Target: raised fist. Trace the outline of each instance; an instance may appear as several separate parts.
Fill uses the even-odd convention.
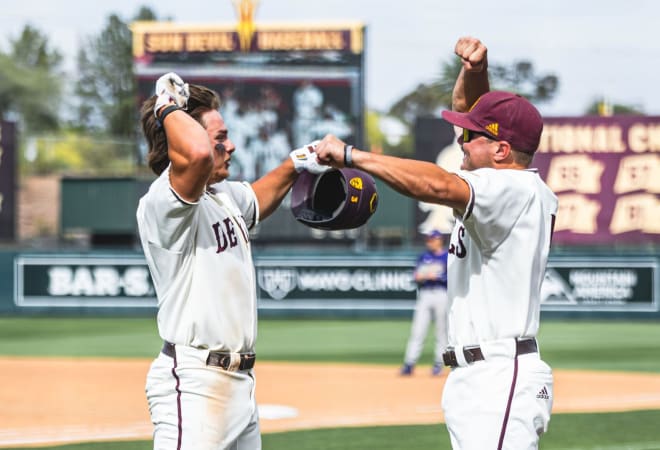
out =
[[[291,151],[289,155],[293,162],[296,170],[298,172],[305,170],[313,174],[320,174],[332,168],[329,166],[319,164],[316,153],[314,151],[319,141],[315,141],[295,150]]]
[[[188,100],[190,95],[189,89],[189,85],[182,80],[180,76],[173,72],[170,72],[163,75],[157,80],[155,90],[157,97],[156,103],[154,107],[154,114],[158,117],[157,112],[164,106],[172,102],[182,109],[186,109]]]

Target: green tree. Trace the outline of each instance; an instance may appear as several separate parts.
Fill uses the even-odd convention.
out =
[[[107,18],[105,26],[98,35],[89,37],[81,47],[77,54],[78,77],[75,90],[79,103],[77,110],[77,125],[83,129],[98,131],[118,137],[134,139],[136,135],[137,114],[135,76],[134,78],[132,51],[132,36],[128,23],[115,13]],[[156,20],[156,15],[152,10],[143,6],[139,10],[134,20]]]
[[[26,24],[18,38],[10,38],[11,51],[11,55],[14,61],[27,68],[36,69],[42,69],[55,74],[60,68],[63,58],[61,53],[56,49],[50,49],[48,38],[37,29],[28,24]]]
[[[553,74],[540,75],[536,73],[532,63],[528,61],[522,60],[509,65],[505,65],[497,64],[489,67],[489,71],[491,82],[493,89],[510,91],[515,92],[527,98],[534,103],[542,103],[552,100],[559,87],[559,80],[557,76]]]
[[[105,27],[98,36],[88,38],[79,50],[77,59],[79,76],[76,88],[76,93],[80,100],[78,122],[84,128],[100,130],[116,136],[133,137],[136,115],[133,102],[135,90],[131,54],[131,33],[127,25],[119,16],[113,14],[107,18]]]
[[[454,57],[447,62],[442,63],[440,74],[436,79],[427,84],[421,83],[416,89],[405,95],[391,107],[389,113],[398,118],[411,125],[417,117],[437,114],[439,109],[451,108],[451,102],[453,86],[462,66],[460,58]],[[535,103],[545,102],[551,100],[557,92],[559,81],[554,74],[542,75],[536,74],[532,63],[527,61],[520,61],[509,65],[489,63],[489,73],[492,89],[514,91],[526,97]]]
[[[62,60],[62,55],[59,51],[50,47],[46,36],[34,27],[27,24],[17,38],[9,38],[10,48],[8,53],[0,53],[0,118],[5,119],[13,115],[17,116],[21,125],[26,132],[40,132],[57,129],[59,125],[59,109],[62,92],[63,76],[59,71]]]
[[[450,107],[454,83],[461,69],[461,61],[457,58],[453,58],[448,62],[441,63],[441,67],[440,76],[428,84],[420,83],[416,89],[405,95],[399,100],[395,102],[389,110],[389,114],[399,118],[409,125],[414,123],[417,117],[435,114],[438,109]]]

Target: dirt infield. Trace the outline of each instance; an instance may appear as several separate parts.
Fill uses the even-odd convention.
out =
[[[144,393],[144,383],[150,360],[12,358],[2,357],[0,361],[0,403],[6,406],[0,410],[0,447],[19,446],[37,446],[49,443],[125,439],[149,439],[152,431]],[[258,379],[257,394],[263,432],[329,427],[399,424],[427,424],[443,422],[440,399],[445,377],[430,377],[429,367],[418,367],[415,377],[399,378],[396,367],[363,365],[278,363],[262,362],[258,364],[257,375]],[[555,395],[554,412],[585,412],[660,409],[660,375],[656,374],[561,371],[555,372]]]

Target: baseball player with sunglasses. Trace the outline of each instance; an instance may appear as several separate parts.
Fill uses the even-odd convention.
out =
[[[453,448],[463,450],[505,449],[509,450],[536,449],[541,435],[547,430],[553,399],[553,378],[551,369],[540,357],[537,335],[540,315],[540,290],[547,262],[558,199],[530,166],[541,137],[544,122],[535,107],[523,97],[508,92],[490,91],[487,68],[487,49],[479,40],[467,37],[458,40],[454,50],[464,63],[453,91],[453,111],[442,112],[443,119],[464,130],[458,141],[464,154],[460,172],[451,173],[432,163],[400,158],[360,151],[332,136],[326,136],[316,148],[319,162],[337,167],[353,166],[380,178],[401,193],[421,201],[446,205],[453,209],[456,221],[449,243],[448,272],[448,350],[443,354],[444,363],[452,368],[444,387],[442,405]]]
[[[257,404],[255,398],[255,345],[257,326],[256,284],[251,252],[249,230],[276,209],[302,170],[320,174],[328,168],[318,166],[312,145],[292,151],[283,163],[252,184],[227,181],[232,155],[236,150],[219,109],[220,103],[217,93],[203,86],[187,85],[176,73],[167,73],[156,82],[156,94],[144,102],[141,112],[141,124],[148,146],[148,164],[157,177],[139,203],[137,217],[140,239],[155,287],[158,300],[158,331],[164,343],[147,376],[146,391],[154,432],[154,450],[216,450],[261,449]]]

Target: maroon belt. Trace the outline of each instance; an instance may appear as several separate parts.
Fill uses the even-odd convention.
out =
[[[227,352],[210,352],[205,363],[210,366],[219,367],[225,370],[229,370],[231,363],[231,354]],[[256,359],[256,354],[252,353],[244,353],[240,355],[240,362],[237,370],[248,370],[254,367]],[[166,341],[165,341],[162,349],[162,353],[173,358],[175,357],[175,345]]]
[[[529,338],[531,339],[516,340],[516,355],[534,353],[538,351],[537,343],[535,338]],[[465,360],[468,364],[485,359],[482,351],[479,346],[463,347],[463,353]],[[443,354],[443,361],[446,366],[453,367],[457,367],[459,366],[455,351],[453,350],[449,350]]]

